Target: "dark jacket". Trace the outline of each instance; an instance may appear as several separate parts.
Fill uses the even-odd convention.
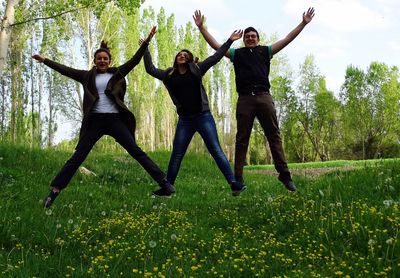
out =
[[[192,62],[188,64],[190,72],[196,76],[200,81],[200,88],[202,107],[201,111],[209,111],[208,99],[206,94],[205,89],[201,81],[203,75],[214,65],[220,61],[229,48],[233,42],[231,39],[228,39],[214,54],[203,61],[196,64]],[[173,102],[179,111],[181,105],[174,95],[174,93],[168,85],[166,81],[169,75],[172,71],[174,67],[170,67],[165,70],[158,69],[154,65],[149,51],[146,49],[144,56],[144,61],[146,72],[157,79],[162,80],[167,89],[170,96]]]
[[[131,59],[124,64],[118,67],[110,67],[107,71],[113,74],[106,87],[105,94],[113,98],[118,106],[121,117],[122,120],[134,137],[136,122],[134,115],[127,107],[124,102],[124,98],[126,91],[126,84],[125,77],[140,61],[148,45],[145,41]],[[83,99],[83,118],[80,131],[80,140],[86,132],[90,114],[94,104],[98,99],[99,97],[95,82],[96,74],[96,68],[94,67],[90,70],[79,70],[68,67],[45,58],[44,64],[55,70],[61,74],[81,83],[83,87],[84,94]]]

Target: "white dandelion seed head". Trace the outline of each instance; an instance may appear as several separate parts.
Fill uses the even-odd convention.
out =
[[[393,238],[390,238],[386,240],[386,244],[391,245],[392,245],[394,241]]]
[[[52,210],[51,209],[47,209],[45,213],[47,214],[45,215],[49,215],[48,216],[52,214]]]
[[[390,200],[384,200],[383,203],[385,206],[386,207],[390,207],[393,203],[393,201],[389,199]]]
[[[155,241],[151,240],[149,243],[149,245],[151,248],[155,248],[157,244]]]

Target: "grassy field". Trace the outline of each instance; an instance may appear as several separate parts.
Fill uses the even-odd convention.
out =
[[[30,150],[26,148],[0,145],[0,277],[258,277],[399,277],[400,269],[400,165],[399,160],[388,160],[351,162],[347,161],[300,165],[290,165],[292,169],[334,167],[333,171],[311,175],[303,174],[293,176],[299,191],[293,194],[286,191],[276,178],[259,171],[269,167],[248,167],[245,174],[248,189],[238,197],[231,197],[229,188],[215,164],[208,156],[189,154],[185,157],[176,184],[177,194],[169,199],[152,199],[149,194],[158,187],[133,159],[124,154],[102,154],[94,150],[83,165],[97,176],[77,173],[68,187],[60,195],[50,209],[42,209],[42,199],[48,192],[49,182],[71,154],[52,150]],[[164,170],[167,166],[169,153],[159,152],[149,154]],[[341,168],[348,165],[355,167],[341,171]]]

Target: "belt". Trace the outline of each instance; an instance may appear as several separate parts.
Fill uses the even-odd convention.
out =
[[[239,95],[250,95],[254,96],[259,95],[268,95],[269,93],[269,91],[250,91],[248,92],[239,92]]]

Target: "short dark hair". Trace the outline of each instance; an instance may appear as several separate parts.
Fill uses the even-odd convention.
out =
[[[94,58],[96,58],[96,55],[101,52],[103,52],[107,53],[107,56],[108,54],[110,61],[111,59],[111,55],[110,50],[107,44],[103,39],[100,44],[100,48],[96,50],[94,54]]]
[[[255,32],[257,35],[258,40],[259,38],[259,34],[257,30],[253,27],[247,27],[244,31],[243,37],[244,39],[244,35],[247,33],[251,32]]]

